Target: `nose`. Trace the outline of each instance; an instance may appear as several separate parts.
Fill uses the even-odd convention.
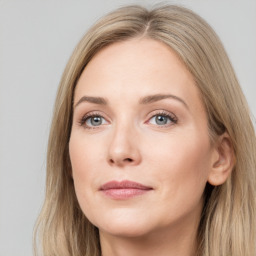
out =
[[[134,129],[130,127],[126,126],[121,126],[123,127],[116,127],[116,128],[111,137],[108,150],[108,161],[110,165],[115,166],[123,167],[128,166],[133,166],[138,165],[141,161],[141,156],[138,143],[138,135]]]

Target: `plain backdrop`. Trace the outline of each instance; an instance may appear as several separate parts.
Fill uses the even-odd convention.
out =
[[[46,154],[47,141],[54,101],[58,84],[67,61],[74,47],[85,32],[99,17],[116,8],[128,4],[142,4],[148,8],[161,1],[97,0],[27,0],[0,0],[0,256],[32,256],[32,237],[33,227],[43,201],[44,192]],[[256,9],[256,0],[181,0],[179,1],[165,1],[165,3],[174,3],[191,8],[207,20],[213,27],[220,37],[227,51],[248,101],[255,117],[256,111]]]

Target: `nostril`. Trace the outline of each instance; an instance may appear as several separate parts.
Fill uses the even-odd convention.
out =
[[[126,163],[130,163],[134,161],[134,160],[130,158],[126,158],[124,159],[121,161],[120,160],[120,164],[121,162],[125,163],[126,161]],[[116,162],[114,159],[109,159],[109,162],[112,164],[119,163],[118,159]]]
[[[127,159],[123,159],[125,160],[123,161],[132,162],[134,161],[130,158],[126,158]]]

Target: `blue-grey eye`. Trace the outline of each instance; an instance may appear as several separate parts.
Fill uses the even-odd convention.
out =
[[[158,115],[154,118],[156,119],[156,123],[159,125],[163,125],[167,124],[168,120],[168,117],[166,116]]]
[[[149,123],[156,125],[157,125],[161,126],[166,125],[172,122],[174,122],[174,121],[170,116],[161,114],[157,114],[159,115],[154,115],[149,121]]]
[[[106,121],[103,117],[99,116],[92,116],[87,118],[85,123],[86,123],[87,126],[99,126],[106,123]]]

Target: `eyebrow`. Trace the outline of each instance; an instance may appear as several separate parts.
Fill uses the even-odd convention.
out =
[[[170,98],[181,102],[188,110],[189,108],[186,102],[182,99],[174,95],[170,94],[155,94],[153,95],[149,95],[144,97],[139,100],[139,104],[150,104],[161,100]],[[108,103],[107,99],[106,99],[102,97],[84,96],[80,98],[80,100],[74,105],[74,109],[75,108],[80,104],[83,102],[87,102],[100,105],[107,105]]]
[[[180,102],[188,109],[189,109],[189,108],[186,102],[182,99],[177,96],[170,94],[154,94],[156,95],[151,95],[141,98],[139,102],[141,104],[148,104],[156,102],[161,100],[170,98],[176,100]]]
[[[107,105],[107,100],[104,98],[100,97],[84,96],[82,97],[81,97],[79,101],[74,105],[74,109],[76,107],[83,102],[87,102],[96,104],[101,105]]]

